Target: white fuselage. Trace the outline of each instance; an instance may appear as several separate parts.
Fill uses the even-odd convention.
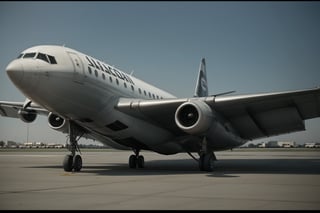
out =
[[[34,57],[30,58],[19,58],[13,61],[14,66],[22,66],[23,72],[19,78],[11,78],[17,87],[31,100],[42,106],[49,111],[56,113],[66,118],[79,122],[89,130],[93,136],[103,143],[116,148],[125,148],[112,140],[124,140],[124,143],[131,143],[130,139],[134,137],[135,141],[147,142],[150,147],[169,140],[174,136],[167,131],[142,120],[134,118],[113,109],[120,97],[148,99],[161,99],[174,98],[174,96],[166,92],[125,73],[105,63],[91,57],[69,48],[57,46],[36,46],[23,51],[22,54],[31,53],[44,53],[55,57],[57,64],[50,64],[44,60],[40,60]],[[125,125],[118,127],[112,123],[118,121]]]
[[[106,63],[72,49],[59,46],[51,46],[36,46],[23,51],[21,57],[11,62],[8,66],[8,75],[17,87],[31,100],[49,111],[76,122],[88,131],[87,137],[94,138],[107,145],[120,149],[137,146],[165,154],[172,154],[183,151],[182,147],[176,144],[177,138],[172,132],[138,118],[133,117],[114,109],[120,98],[149,99],[168,99],[175,98],[175,96],[138,79],[121,71]],[[54,57],[56,63],[50,61],[49,56]],[[42,57],[37,55],[42,52]],[[27,58],[25,54],[29,54]]]

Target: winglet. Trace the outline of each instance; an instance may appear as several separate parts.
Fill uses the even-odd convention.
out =
[[[199,71],[197,80],[197,84],[196,85],[194,97],[207,97],[208,95],[208,87],[207,82],[206,69],[205,58],[202,58],[201,62],[200,63]]]

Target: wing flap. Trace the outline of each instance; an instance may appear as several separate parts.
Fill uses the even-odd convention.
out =
[[[213,105],[213,108],[229,120],[242,137],[248,139],[254,139],[298,131],[305,130],[304,120],[313,118],[320,117],[320,88],[314,89],[286,92],[236,96],[224,97],[217,97]]]
[[[266,136],[266,134],[257,124],[252,117],[247,114],[239,116],[235,117],[234,117],[231,119],[229,119],[232,125],[237,131],[239,135],[243,138],[250,139],[254,138],[258,138]]]
[[[286,108],[274,109],[274,110],[258,113],[256,117],[257,120],[261,125],[267,134],[267,136],[272,135],[276,135],[289,132],[305,130],[305,126],[303,121],[300,116],[296,108],[292,107],[288,107]]]
[[[238,130],[240,136],[246,139],[254,139],[287,133],[296,131],[300,131],[305,130],[304,122],[301,117],[297,109],[293,107],[284,108],[276,109],[264,112],[257,113],[255,114],[249,113],[239,116],[231,118],[230,121],[234,127]]]

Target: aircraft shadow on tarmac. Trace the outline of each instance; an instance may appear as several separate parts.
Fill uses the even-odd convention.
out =
[[[209,172],[207,176],[218,177],[239,177],[239,174],[320,174],[320,158],[316,159],[311,159],[223,159],[215,162],[215,168],[213,172]],[[164,175],[187,174],[196,174],[207,173],[199,170],[197,162],[191,159],[176,159],[172,160],[151,160],[145,162],[145,168],[132,169],[128,168],[128,163],[115,164],[105,163],[84,164],[80,173],[89,173],[101,175],[120,176],[134,176],[139,175],[143,176],[148,175]],[[31,168],[43,168],[62,169],[62,165],[56,165],[52,166],[36,166]]]

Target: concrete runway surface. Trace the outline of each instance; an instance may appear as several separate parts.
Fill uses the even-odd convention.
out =
[[[320,210],[320,151],[232,151],[216,152],[217,159],[215,172],[207,173],[198,170],[198,164],[186,154],[180,154],[168,156],[143,151],[139,153],[145,156],[145,169],[128,169],[128,159],[132,152],[126,151],[82,151],[83,169],[78,173],[64,172],[62,166],[63,157],[67,152],[42,151],[0,152],[0,210],[7,210],[165,210],[193,210],[197,209],[210,210]]]

